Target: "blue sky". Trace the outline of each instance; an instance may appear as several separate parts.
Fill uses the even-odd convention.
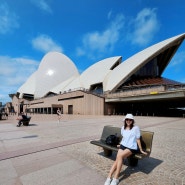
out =
[[[124,60],[136,53],[156,43],[185,32],[185,13],[184,9],[185,5],[185,0],[132,0],[128,1],[124,0],[48,0],[0,0],[0,102],[4,102],[11,101],[8,94],[12,93],[16,93],[18,89],[38,67],[41,60],[46,53],[50,51],[58,51],[63,53],[71,59],[77,67],[80,73],[86,69],[91,65],[105,58],[116,56],[122,56]],[[185,83],[185,75],[184,71],[185,65],[185,42],[180,47],[170,63],[167,67],[162,76],[174,80]]]

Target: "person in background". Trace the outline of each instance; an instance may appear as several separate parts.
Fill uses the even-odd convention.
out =
[[[8,119],[8,114],[9,113],[5,112],[6,119]]]
[[[27,119],[27,117],[24,113],[23,111],[18,117],[17,120],[19,120],[17,127],[20,127],[22,123],[22,119],[23,120]]]
[[[118,185],[119,183],[119,175],[122,167],[123,161],[123,160],[133,154],[141,152],[143,154],[147,155],[147,153],[143,151],[141,144],[140,137],[140,131],[139,127],[134,125],[135,121],[133,115],[131,114],[127,114],[123,120],[124,124],[124,125],[121,129],[122,140],[121,141],[119,147],[118,145],[119,149],[116,158],[116,159],[112,166],[110,170],[107,178],[104,184],[105,185]],[[113,175],[113,179],[112,177]]]
[[[58,118],[58,122],[59,124],[62,117],[62,114],[60,109],[58,107],[57,112]]]

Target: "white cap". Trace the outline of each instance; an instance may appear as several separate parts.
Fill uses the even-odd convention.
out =
[[[134,118],[132,114],[127,114],[123,120],[124,121],[126,119],[130,119],[134,120]]]

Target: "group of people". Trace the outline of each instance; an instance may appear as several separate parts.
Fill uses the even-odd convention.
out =
[[[105,185],[118,185],[119,183],[119,176],[122,166],[123,162],[123,158],[124,159],[132,155],[132,154],[139,153],[139,152],[145,155],[147,155],[147,154],[142,148],[140,138],[140,130],[138,126],[134,125],[135,122],[134,117],[132,114],[127,114],[123,120],[124,125],[123,126],[121,129],[122,140],[121,141],[119,146],[118,144],[119,149],[117,154],[116,159],[111,167],[107,178],[104,184]]]
[[[8,113],[6,112],[0,112],[0,120],[3,119],[8,119]]]
[[[20,127],[22,125],[22,121],[28,118],[24,113],[25,112],[21,112],[17,118],[18,122],[17,127]],[[58,107],[57,111],[58,119],[58,123],[60,123],[62,117],[62,113],[60,109]]]

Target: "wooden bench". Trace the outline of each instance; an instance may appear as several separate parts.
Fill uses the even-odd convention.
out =
[[[31,119],[31,117],[27,117],[26,119],[22,119],[21,121],[24,126],[29,126],[29,123]]]
[[[104,151],[104,155],[107,156],[111,156],[113,151],[117,152],[118,150],[118,148],[114,146],[107,145],[105,142],[106,139],[109,135],[114,134],[118,134],[116,135],[120,138],[120,142],[122,138],[121,133],[121,128],[112,126],[104,126],[102,134],[100,140],[96,140],[90,141],[90,143],[98,146],[102,147]],[[128,157],[128,161],[130,166],[136,166],[138,162],[139,159],[142,159],[146,157],[149,157],[152,149],[152,145],[153,137],[154,133],[149,131],[145,131],[141,130],[141,142],[144,152],[145,150],[148,154],[149,155],[140,154],[142,153],[133,154],[132,156]]]

